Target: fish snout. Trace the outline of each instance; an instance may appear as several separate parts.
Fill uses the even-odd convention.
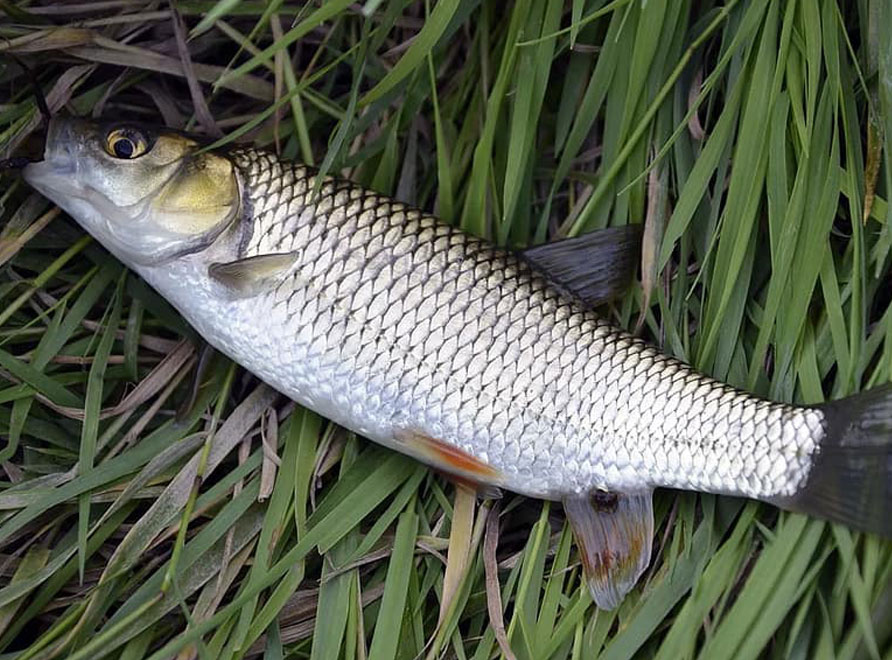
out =
[[[55,116],[48,122],[42,160],[37,160],[24,167],[23,176],[28,183],[59,203],[58,194],[64,192],[69,194],[78,188],[79,162],[85,159],[87,152],[86,144],[89,137],[89,124],[81,119],[64,116]]]
[[[64,116],[56,116],[49,121],[44,152],[44,158],[49,161],[69,162],[73,165],[84,150],[85,143],[92,131],[92,126],[86,121],[79,118]]]

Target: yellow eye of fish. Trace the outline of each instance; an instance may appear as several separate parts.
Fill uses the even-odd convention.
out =
[[[138,132],[128,129],[117,129],[110,132],[107,137],[106,144],[106,148],[109,154],[121,159],[133,159],[138,157],[145,153],[147,149],[147,142]]]

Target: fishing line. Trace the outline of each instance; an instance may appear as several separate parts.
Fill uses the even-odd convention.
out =
[[[48,123],[52,118],[52,114],[50,110],[45,96],[37,81],[37,79],[32,69],[21,59],[17,56],[11,53],[6,53],[6,56],[12,61],[16,63],[23,72],[30,83],[37,107],[43,118]],[[0,159],[0,171],[21,169],[32,162],[39,160],[25,156],[17,156],[6,159]]]
[[[0,170],[22,169],[31,162],[36,162],[36,159],[32,159],[28,157],[20,156],[4,159],[0,159]]]
[[[45,96],[39,85],[32,69],[22,60],[17,56],[11,53],[5,54],[20,67],[30,82],[37,107],[44,119],[48,122],[52,119],[52,114],[50,110]]]

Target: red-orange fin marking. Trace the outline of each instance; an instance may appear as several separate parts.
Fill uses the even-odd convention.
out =
[[[410,455],[448,474],[456,480],[477,487],[490,486],[502,480],[501,473],[491,466],[461,449],[445,442],[416,431],[402,430],[395,434],[396,439]]]

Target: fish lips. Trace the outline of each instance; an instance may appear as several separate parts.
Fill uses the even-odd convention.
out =
[[[78,120],[56,116],[49,122],[43,160],[32,162],[25,166],[22,173],[26,181],[43,194],[57,202],[59,194],[70,195],[83,192],[78,178],[80,142],[74,131],[74,125]]]
[[[63,160],[59,159],[45,160],[34,162],[27,164],[22,173],[24,178],[27,183],[49,198],[58,203],[60,195],[72,195],[81,193],[82,189],[77,180],[77,162],[72,159]]]

